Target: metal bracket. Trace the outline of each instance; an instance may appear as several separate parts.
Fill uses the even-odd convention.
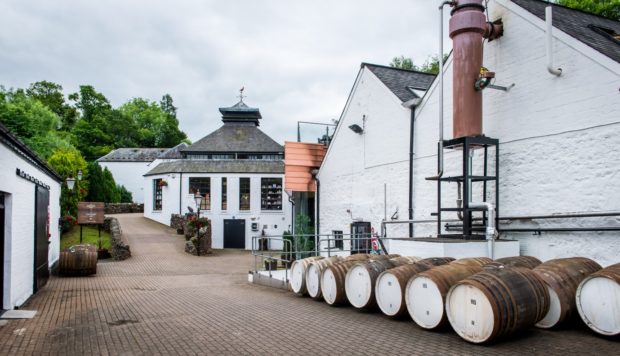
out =
[[[507,92],[516,85],[513,83],[506,87],[505,86],[501,86],[490,84],[487,85],[486,88],[489,88],[503,91]]]

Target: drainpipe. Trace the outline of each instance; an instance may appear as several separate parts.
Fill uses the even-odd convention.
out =
[[[486,202],[474,203],[476,202],[469,202],[469,207],[472,208],[484,209],[487,210],[487,222],[486,226],[485,235],[487,241],[488,255],[489,258],[494,259],[494,246],[496,233],[495,220],[495,209],[492,203]]]
[[[295,211],[295,202],[294,198],[292,194],[294,194],[291,190],[291,194],[289,194],[285,189],[285,193],[287,194],[288,198],[288,200],[291,204],[291,230],[290,230],[293,235],[294,233],[294,225],[295,221],[294,217]]]
[[[311,172],[311,173],[316,182],[316,197],[315,201],[316,205],[315,214],[315,227],[316,225],[315,232],[315,246],[318,246],[318,238],[320,235],[320,181],[318,177],[318,174],[319,170],[314,168]],[[318,255],[318,248],[316,248],[317,252]]]
[[[182,173],[181,171],[179,178],[179,215],[182,215]]]
[[[546,43],[547,65],[547,69],[549,73],[556,76],[560,76],[562,73],[562,68],[554,68],[553,64],[553,60],[552,41],[553,40],[552,31],[553,27],[552,22],[552,6],[547,6],[545,10],[546,32]]]
[[[412,222],[414,214],[413,205],[413,195],[414,191],[413,180],[413,165],[414,155],[415,123],[415,111],[416,107],[420,104],[421,100],[420,98],[415,98],[402,104],[402,105],[411,109],[410,118],[409,158],[409,176],[408,209],[408,219]],[[414,236],[413,223],[409,223],[409,236],[410,238]]]

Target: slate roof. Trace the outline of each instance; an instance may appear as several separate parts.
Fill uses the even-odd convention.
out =
[[[419,97],[408,88],[422,90],[428,90],[436,76],[433,74],[395,68],[387,66],[366,63],[362,63],[361,66],[369,69],[374,74],[403,102]]]
[[[255,174],[259,173],[284,174],[284,162],[280,161],[260,160],[256,161],[246,160],[186,160],[163,162],[145,174],[144,176],[173,173],[251,173]]]
[[[253,153],[270,152],[283,152],[283,147],[264,133],[254,125],[227,123],[220,128],[189,146],[180,150],[183,152],[196,152],[200,153],[205,152],[249,152]]]
[[[620,34],[620,22],[596,15],[585,12],[538,0],[511,0],[513,2],[539,18],[545,21],[545,8],[551,4],[553,7],[553,25],[557,28],[619,63],[620,61],[620,41],[607,34],[599,32],[591,27],[596,26],[613,30],[616,34]]]
[[[182,155],[180,150],[189,146],[185,143],[181,143],[174,147],[169,149],[161,154],[156,158],[161,159],[180,159],[184,157]]]
[[[99,162],[151,162],[155,160],[160,155],[171,149],[167,148],[119,148],[112,151],[106,155],[96,160]]]
[[[33,165],[51,178],[60,183],[63,181],[63,178],[33,151],[9,131],[7,127],[0,123],[0,142],[4,143],[7,147],[23,157]]]

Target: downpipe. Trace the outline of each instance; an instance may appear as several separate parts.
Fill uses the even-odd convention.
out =
[[[443,131],[444,126],[443,122],[444,118],[444,114],[443,110],[444,102],[443,94],[444,90],[444,71],[443,48],[443,10],[445,5],[454,6],[455,2],[453,1],[444,1],[439,7],[439,15],[440,19],[439,24],[439,52],[438,56],[439,62],[439,85],[440,89],[439,94],[439,129],[438,152],[438,167],[437,178],[442,178],[444,170],[443,147],[444,136]]]
[[[552,42],[553,38],[552,33],[553,29],[552,20],[552,6],[547,6],[545,10],[546,32],[546,45],[547,65],[547,69],[549,73],[556,76],[560,76],[562,73],[562,68],[554,68],[553,63],[553,59]]]
[[[481,209],[485,209],[487,212],[487,222],[485,232],[485,236],[487,241],[488,257],[494,259],[495,240],[497,233],[495,222],[495,209],[492,203],[488,202],[482,202],[478,203],[474,202],[470,202],[469,205],[470,208]]]

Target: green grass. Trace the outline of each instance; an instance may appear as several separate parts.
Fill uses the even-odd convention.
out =
[[[61,251],[73,245],[80,244],[80,226],[73,226],[68,232],[62,234],[60,243],[61,245]],[[92,244],[99,247],[99,240],[97,228],[96,226],[88,226],[86,225],[82,227],[83,231],[83,244]],[[102,229],[101,232],[101,244],[102,248],[110,250],[111,248],[111,243],[110,234]]]

